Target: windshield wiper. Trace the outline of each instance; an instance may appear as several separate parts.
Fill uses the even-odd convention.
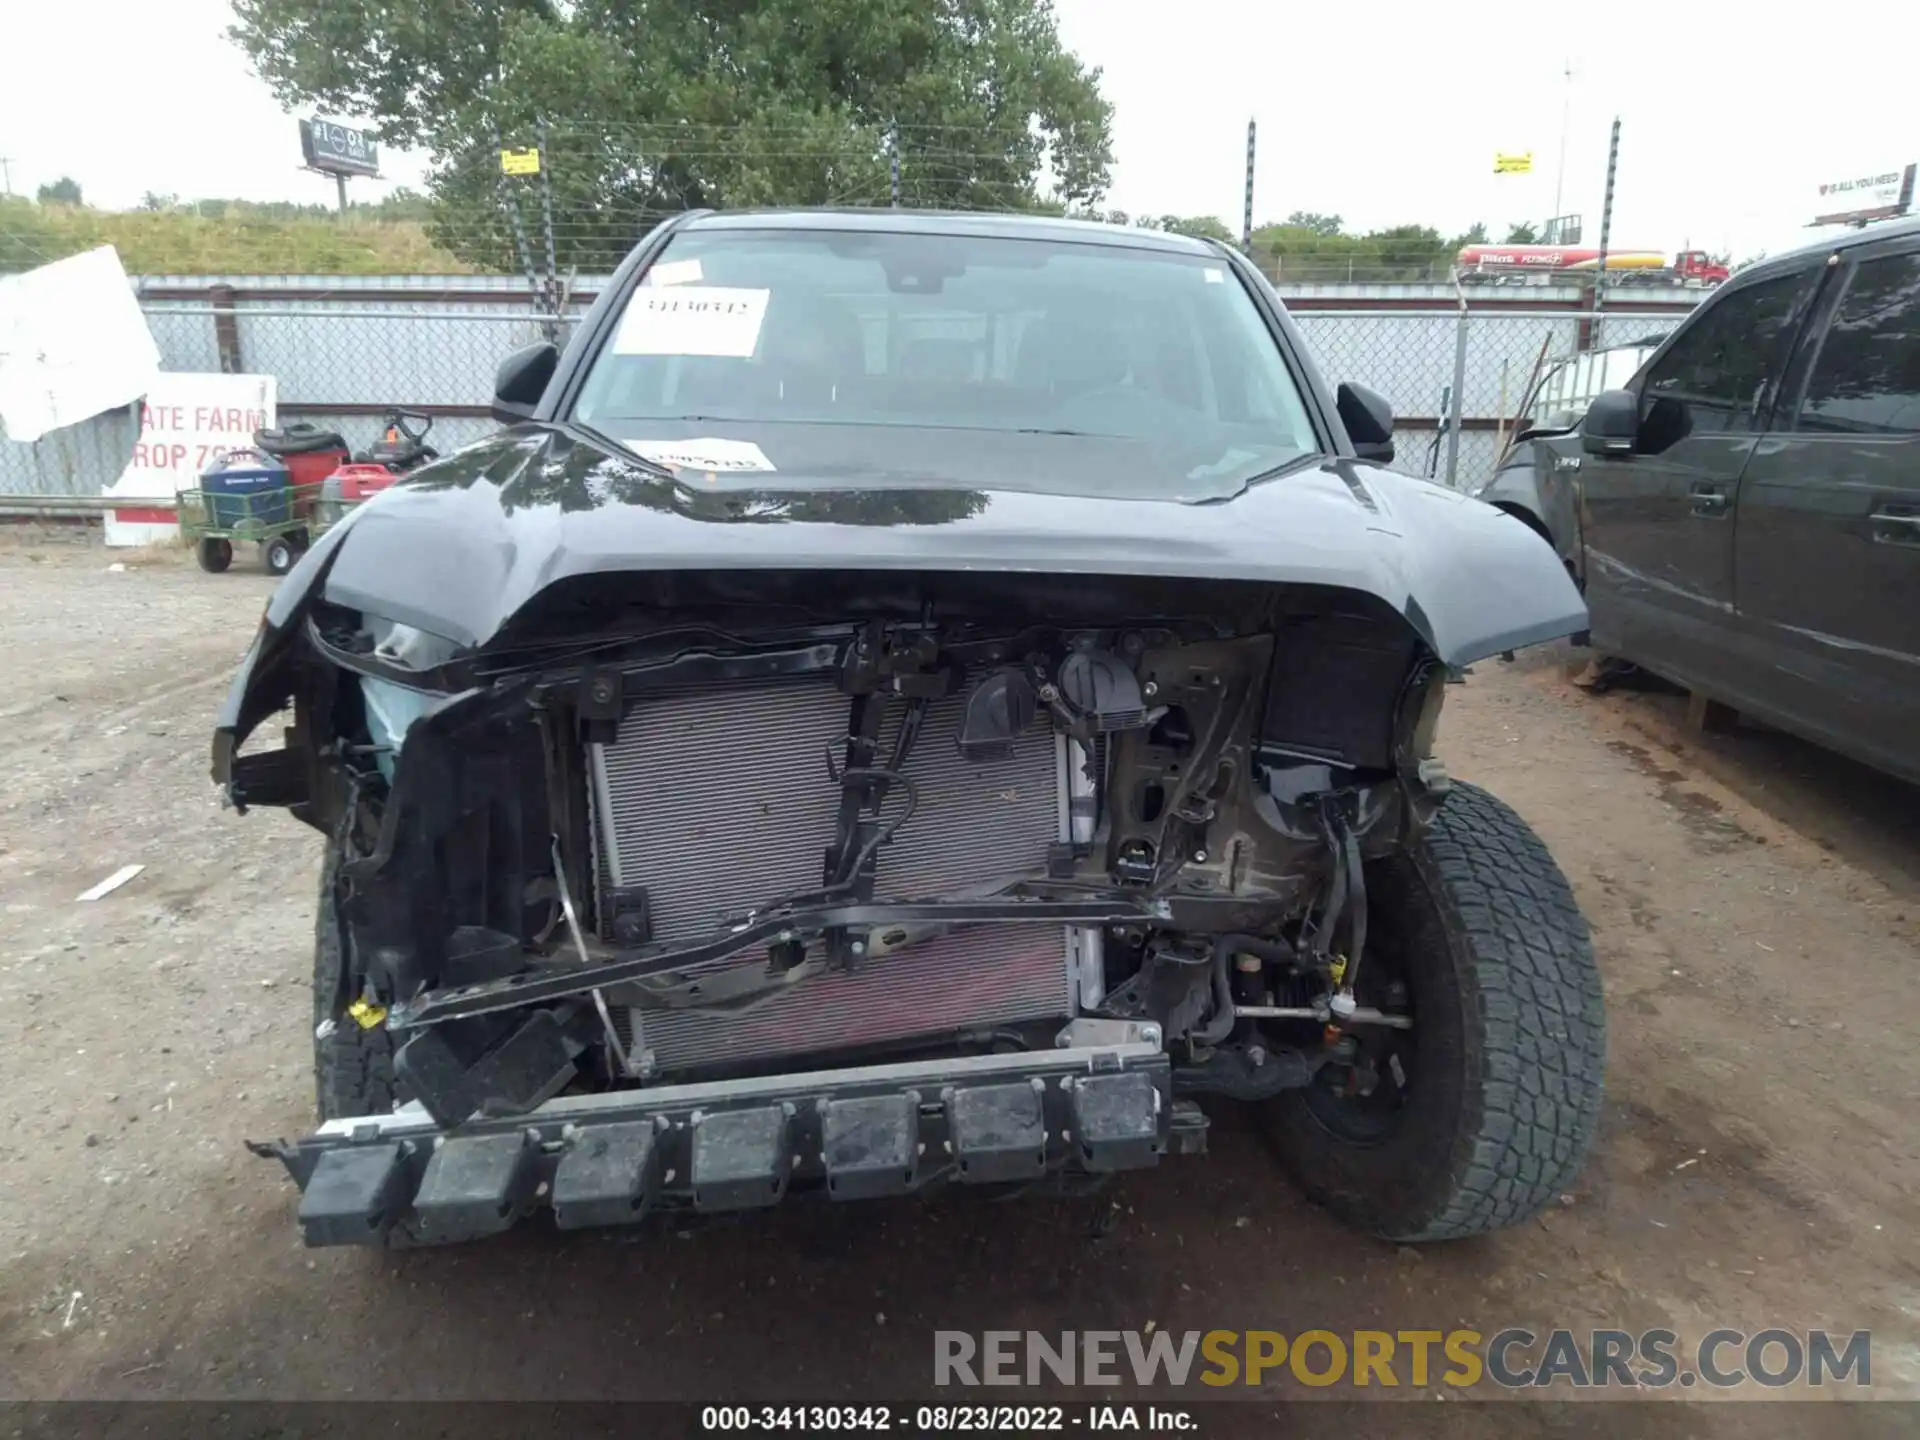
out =
[[[1236,499],[1252,487],[1278,478],[1308,463],[1326,458],[1323,452],[1313,451],[1294,457],[1268,469],[1254,474],[1226,493],[1208,496],[1188,503],[1197,504],[1220,503]]]
[[[618,456],[654,478],[675,481],[679,478],[672,469],[640,455],[624,443],[586,423],[576,420],[557,422],[560,427],[571,431],[598,447]]]

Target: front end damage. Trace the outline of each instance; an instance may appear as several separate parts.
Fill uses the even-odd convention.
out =
[[[327,895],[344,958],[319,1001],[319,1043],[377,1041],[400,1105],[388,1112],[333,1115],[307,1140],[269,1145],[299,1185],[307,1242],[404,1244],[477,1237],[544,1210],[562,1227],[632,1222],[654,1208],[737,1209],[816,1189],[838,1199],[1119,1171],[1203,1147],[1210,1098],[1259,1099],[1305,1085],[1390,1094],[1419,1035],[1404,984],[1366,959],[1366,865],[1418,833],[1446,785],[1430,752],[1447,670],[1407,620],[1373,596],[1338,588],[1225,580],[1008,574],[694,571],[576,576],[550,587],[486,643],[469,648],[315,595],[289,618],[270,665],[295,714],[285,750],[217,751],[216,767],[236,802],[285,804],[328,837]]]

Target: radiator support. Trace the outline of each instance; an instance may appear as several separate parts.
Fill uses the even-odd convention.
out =
[[[589,745],[599,915],[608,916],[644,891],[651,939],[669,941],[711,931],[730,916],[820,887],[843,792],[826,763],[848,734],[849,697],[825,679],[723,685],[642,697],[626,709],[613,743]],[[1073,1016],[1094,942],[1062,926],[986,924],[952,929],[810,980],[743,1011],[624,1012],[637,1068],[648,1077],[783,1056],[847,1050]],[[875,899],[934,899],[978,893],[1017,876],[1044,871],[1048,847],[1072,837],[1069,743],[1040,716],[1004,761],[970,764],[957,752],[958,696],[929,704],[920,735],[903,766],[919,806],[875,856]],[[887,755],[906,705],[892,698],[882,721],[878,753]],[[736,958],[689,968],[690,976],[742,964]],[[903,797],[890,792],[882,811],[890,817]]]

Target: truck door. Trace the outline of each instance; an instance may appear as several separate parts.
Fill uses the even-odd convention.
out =
[[[1705,302],[1636,378],[1641,427],[1631,456],[1585,456],[1581,473],[1585,574],[1593,645],[1689,685],[1717,692],[1732,678],[1725,636],[1734,615],[1734,513],[1740,481],[1819,278],[1818,259],[1803,267],[1721,291]]]
[[[1879,766],[1920,778],[1920,238],[1910,237],[1847,251],[1817,344],[1804,347],[1770,433],[1760,440],[1741,484],[1736,533],[1736,599],[1745,630],[1764,651],[1763,690],[1753,708]]]

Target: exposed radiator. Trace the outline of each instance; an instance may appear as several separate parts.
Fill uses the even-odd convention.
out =
[[[655,938],[674,939],[709,931],[730,914],[819,886],[838,811],[841,788],[828,777],[827,755],[842,756],[850,701],[828,682],[805,681],[719,687],[641,700],[624,717],[616,744],[593,748],[595,826],[601,884],[645,888]],[[659,1070],[861,1045],[1074,1013],[1074,981],[1068,932],[1049,925],[970,926],[918,943],[847,974],[823,974],[745,1012],[647,1014],[643,1040]],[[918,791],[918,809],[877,856],[877,897],[934,897],[1044,869],[1048,845],[1067,836],[1066,747],[1042,718],[1003,763],[969,764],[953,743],[962,703],[957,696],[932,705],[904,769]],[[895,701],[886,719],[878,753],[886,755],[905,703]],[[905,800],[897,787],[885,802],[889,818]],[[708,968],[758,962],[739,956]]]

